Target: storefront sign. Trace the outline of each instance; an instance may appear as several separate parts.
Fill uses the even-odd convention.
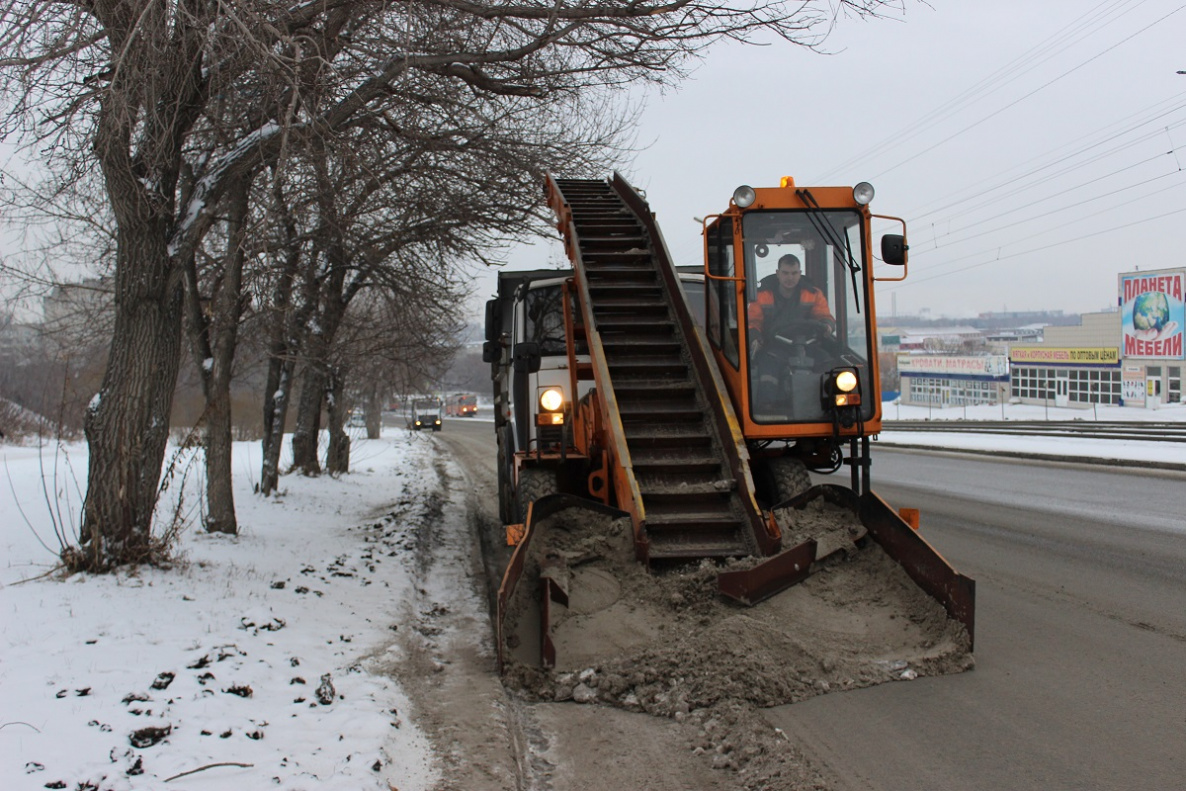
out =
[[[1105,364],[1114,365],[1119,362],[1119,349],[1106,347],[1092,348],[1023,347],[1010,349],[1010,359],[1012,363],[1079,364]]]
[[[954,356],[899,354],[898,359],[898,369],[901,374],[940,374],[978,376],[1005,376],[1008,370],[1006,358],[1002,355]]]
[[[1128,358],[1161,359],[1184,359],[1183,339],[1186,322],[1186,303],[1183,298],[1186,287],[1186,270],[1160,270],[1146,273],[1141,272],[1122,274],[1119,279],[1123,355]]]

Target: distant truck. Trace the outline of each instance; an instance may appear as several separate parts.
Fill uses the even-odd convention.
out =
[[[446,416],[455,417],[475,417],[477,410],[477,398],[476,394],[464,393],[451,395],[446,399],[445,412]]]
[[[442,408],[440,399],[417,399],[412,401],[410,414],[407,428],[418,431],[424,428],[430,428],[434,431],[440,431],[442,427]]]

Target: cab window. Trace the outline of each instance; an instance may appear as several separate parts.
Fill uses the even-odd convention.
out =
[[[567,354],[561,284],[530,289],[527,293],[525,301],[525,331],[523,341],[539,343],[541,355],[546,356],[562,355]]]

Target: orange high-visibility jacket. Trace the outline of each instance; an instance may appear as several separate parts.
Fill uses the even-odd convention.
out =
[[[822,291],[802,279],[796,289],[799,305],[792,304],[796,294],[784,300],[777,292],[778,287],[776,282],[768,284],[764,282],[757,292],[757,299],[749,305],[747,311],[748,326],[752,336],[763,331],[769,320],[778,323],[780,319],[791,320],[811,320],[823,322],[834,328],[835,322],[828,307],[826,297]]]

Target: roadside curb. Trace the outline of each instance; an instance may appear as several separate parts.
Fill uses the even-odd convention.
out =
[[[880,446],[892,449],[925,450],[929,451],[1003,457],[1034,460],[1103,466],[1164,470],[1178,472],[1186,472],[1186,464],[1178,464],[1167,462],[1066,455],[1027,453],[1017,451],[957,448],[932,445],[883,441],[874,443],[874,447]]]

